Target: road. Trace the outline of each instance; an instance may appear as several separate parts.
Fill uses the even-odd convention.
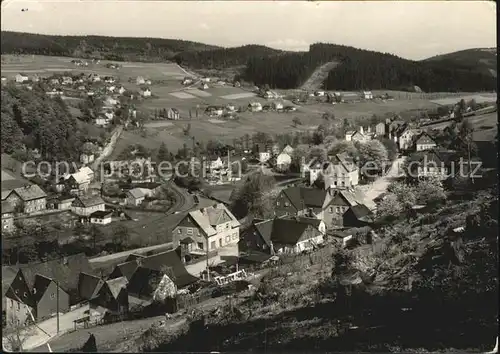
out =
[[[391,167],[385,175],[379,178],[372,183],[368,185],[360,186],[359,188],[364,194],[365,198],[365,202],[368,208],[372,209],[373,211],[376,207],[374,200],[382,194],[387,191],[388,186],[398,177],[402,176],[402,166],[405,160],[405,157],[401,157],[392,162]]]
[[[57,335],[57,317],[54,317],[47,320],[37,323],[39,328],[32,326],[25,331],[21,332],[21,338],[25,338],[23,345],[23,350],[29,350],[43,345],[53,338]],[[88,309],[88,306],[84,306],[59,316],[59,335],[67,332],[74,328],[74,320],[81,318],[84,314],[84,311]],[[5,338],[3,338],[3,343],[4,349],[8,349],[6,346]]]
[[[96,160],[92,163],[91,167],[93,171],[98,171],[100,165],[105,158],[111,155],[120,136],[123,130],[123,126],[119,125],[113,133],[110,139],[110,141],[105,147],[102,152]]]

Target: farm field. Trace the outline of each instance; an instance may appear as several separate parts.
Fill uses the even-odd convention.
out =
[[[464,118],[470,122],[474,130],[473,135],[473,140],[478,141],[493,141],[498,131],[497,120],[497,112],[494,112],[486,114]],[[448,121],[427,126],[428,129],[436,129],[441,130],[452,124],[452,122]]]

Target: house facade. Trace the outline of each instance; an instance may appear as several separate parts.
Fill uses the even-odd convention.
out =
[[[70,298],[68,293],[52,279],[42,275],[36,274],[35,283],[33,289],[33,296],[36,306],[36,319],[39,321],[50,317],[58,311],[63,313],[70,311]]]
[[[100,196],[77,196],[72,203],[71,210],[76,214],[80,216],[89,216],[93,213],[97,211],[105,211],[105,203]]]
[[[167,118],[173,120],[179,120],[180,118],[180,114],[178,110],[174,108],[170,108],[167,112]]]
[[[6,232],[10,231],[14,229],[14,208],[10,203],[6,202],[2,202],[1,207],[1,215],[2,227],[2,231]]]
[[[173,231],[173,247],[176,248],[182,245],[187,252],[200,251],[207,252],[230,245],[238,244],[239,238],[239,232],[240,224],[235,217],[223,204],[220,203],[207,208],[202,208],[189,212],[177,225]]]
[[[94,224],[105,225],[110,224],[112,221],[112,214],[114,214],[110,211],[97,211],[90,214],[90,223]]]
[[[324,181],[325,189],[332,188],[342,188],[353,187],[359,184],[359,169],[355,163],[349,157],[346,153],[342,153],[336,155],[332,158],[330,163],[324,172]]]
[[[23,187],[17,188],[11,191],[11,192],[5,200],[12,205],[14,209],[18,208],[22,210],[26,214],[42,211],[46,209],[47,200],[47,196],[45,192],[37,185],[28,185]]]
[[[323,220],[328,229],[350,226],[344,224],[344,215],[352,208],[359,205],[364,205],[362,196],[357,193],[352,189],[332,189],[328,191],[330,192],[331,198],[328,204],[325,209],[324,216]]]
[[[95,294],[89,301],[89,306],[91,314],[100,315],[104,315],[107,313],[113,315],[123,315],[127,313],[129,308],[127,285],[128,281],[124,276],[119,278],[111,279],[106,281],[101,284],[99,289],[97,289]]]
[[[154,195],[154,191],[150,189],[144,188],[135,188],[133,189],[132,189],[127,192],[126,203],[127,205],[138,206],[143,203],[146,197],[151,197]]]
[[[379,136],[385,136],[386,134],[386,124],[383,122],[379,122],[381,123],[376,124],[375,129],[376,135]]]
[[[23,325],[30,322],[32,320],[31,316],[35,317],[36,315],[35,305],[33,300],[32,293],[21,270],[17,269],[8,268],[2,271],[2,304],[3,314],[7,327],[18,325]]]
[[[437,147],[437,145],[435,141],[428,135],[424,133],[416,140],[415,145],[415,150],[418,151],[424,151],[433,149]]]
[[[25,74],[21,73],[17,73],[15,77],[15,81],[18,83],[23,83],[29,80],[29,77]]]
[[[326,191],[315,188],[297,187],[289,187],[281,191],[275,201],[275,215],[279,217],[288,216],[308,217],[323,220],[324,216],[324,211],[330,200],[330,195]]]

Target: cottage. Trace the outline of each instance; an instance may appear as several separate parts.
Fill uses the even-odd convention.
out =
[[[293,112],[297,111],[297,108],[293,106],[287,106],[283,108],[284,112]]]
[[[70,210],[71,208],[71,206],[75,198],[74,196],[60,196],[58,199],[57,205],[57,209],[60,210]]]
[[[86,166],[81,168],[76,172],[72,174],[66,175],[64,178],[67,191],[73,194],[79,194],[83,193],[87,191],[94,177],[94,173],[90,167]]]
[[[286,145],[284,149],[277,155],[276,160],[276,164],[277,168],[282,169],[287,169],[290,165],[292,161],[293,149],[290,145]]]
[[[381,123],[376,124],[375,129],[376,135],[379,136],[385,136],[386,134],[386,128],[387,128],[385,123],[383,122],[379,122]]]
[[[139,85],[144,85],[145,83],[145,81],[144,77],[140,76],[139,75],[136,79],[136,84]]]
[[[33,299],[32,293],[28,285],[23,272],[19,269],[12,267],[2,267],[2,312],[6,327],[17,325],[23,325],[29,323],[35,315],[35,303]]]
[[[271,255],[277,253],[298,253],[312,249],[316,247],[324,242],[324,233],[320,232],[317,227],[309,222],[305,221],[305,218],[277,218],[267,220],[254,222],[252,226],[243,235],[242,243],[245,243],[246,248],[260,251]]]
[[[273,102],[272,104],[272,108],[277,111],[282,110],[283,110],[284,107],[282,102]]]
[[[356,142],[356,141],[360,142],[364,142],[371,139],[370,138],[369,135],[365,133],[363,127],[361,126],[360,128],[351,135],[350,140]]]
[[[423,151],[417,152],[412,156],[412,160],[409,165],[409,173],[412,178],[425,178],[434,177],[443,180],[447,178],[451,170],[451,163],[453,160],[454,152],[441,150],[431,150],[427,151]]]
[[[78,292],[79,296],[82,300],[87,301],[94,297],[104,282],[104,280],[95,275],[84,273],[86,272],[80,272],[78,280]]]
[[[275,215],[280,216],[290,215],[294,216],[311,217],[323,220],[323,215],[324,209],[327,205],[329,203],[330,197],[327,191],[314,188],[298,187],[290,187],[282,190],[279,194],[276,200],[275,211]]]
[[[205,109],[205,113],[209,115],[211,117],[222,116],[224,112],[224,111],[223,107],[215,106],[209,106]]]
[[[345,132],[345,140],[348,141],[352,141],[352,136],[357,132],[353,130],[350,130]]]
[[[225,107],[226,111],[229,112],[234,112],[236,111],[236,107],[235,105],[230,103],[231,104],[227,104]]]
[[[261,144],[256,144],[254,148],[254,152],[257,156],[258,160],[262,163],[264,163],[268,161],[271,157],[271,152],[269,148],[264,144],[260,143]]]
[[[107,83],[114,83],[115,81],[115,79],[111,76],[105,76],[104,78],[104,82]]]
[[[182,85],[191,85],[193,83],[193,79],[188,77],[185,77],[182,82]]]
[[[436,142],[426,133],[423,133],[416,139],[415,144],[415,150],[417,151],[421,151],[430,150],[436,148],[437,146]]]
[[[56,285],[67,294],[69,295],[69,305],[72,306],[82,301],[78,292],[79,273],[84,272],[89,274],[93,273],[92,268],[85,253],[77,254],[41,263],[33,263],[26,265],[21,265],[20,268],[25,277],[27,283],[33,294],[42,297],[40,291],[44,294],[48,293],[48,302],[44,306],[49,304],[52,297],[52,292],[46,290],[55,289],[54,284],[50,283],[50,288],[44,286],[45,292],[36,288],[37,275],[48,278],[57,283]],[[45,307],[44,311],[49,314],[53,312],[49,309]],[[48,281],[41,279],[42,285],[46,285]]]
[[[141,95],[144,97],[151,97],[152,93],[150,89],[148,88],[146,88],[141,90]]]
[[[331,162],[323,173],[324,177],[324,184],[326,189],[331,188],[340,188],[351,187],[355,186],[359,184],[359,169],[350,157],[346,153],[342,153],[334,156],[331,160]]]
[[[35,212],[42,211],[46,209],[46,200],[47,196],[45,192],[37,185],[27,185],[23,187],[16,188],[10,192],[10,193],[5,200],[12,205],[15,209],[18,208],[23,211],[22,212],[27,214]]]
[[[105,203],[100,196],[77,196],[73,202],[71,208],[72,212],[80,216],[88,217],[93,213],[97,211],[105,211]]]
[[[364,199],[360,192],[358,192],[353,189],[329,189],[328,191],[330,198],[325,208],[323,220],[329,229],[339,227],[354,226],[354,222],[351,217],[344,218],[345,213],[350,210],[350,209],[359,205],[364,205]]]
[[[325,96],[325,92],[323,91],[315,91],[314,94],[314,96],[321,97]]]
[[[262,111],[262,104],[258,102],[253,102],[249,104],[248,107],[251,112],[258,112]]]
[[[374,94],[370,91],[363,91],[363,95],[364,99],[370,100],[374,98],[373,95]]]
[[[136,206],[140,205],[146,198],[151,197],[154,195],[154,191],[150,189],[144,188],[136,188],[129,190],[127,193],[126,199],[126,203],[127,205]]]
[[[229,245],[237,244],[239,240],[239,230],[240,224],[233,214],[223,204],[219,203],[207,208],[202,208],[189,212],[177,225],[173,231],[173,247],[177,247],[182,244],[186,253],[199,252],[206,252],[210,250],[214,250]]]
[[[95,224],[104,225],[108,224],[112,222],[112,216],[113,212],[111,211],[96,211],[91,214],[90,215],[90,223]]]
[[[241,87],[241,83],[239,81],[235,81],[233,84],[234,87]]]
[[[1,205],[1,210],[2,230],[3,232],[7,232],[13,230],[14,228],[14,213],[15,209],[14,208],[10,203],[6,202],[2,202]]]
[[[68,76],[63,76],[62,79],[62,85],[69,85],[73,84],[73,81],[72,77]]]
[[[15,81],[18,83],[23,83],[29,81],[29,77],[25,74],[21,73],[17,73],[15,77]]]
[[[126,278],[121,277],[119,278],[111,279],[101,283],[93,296],[89,301],[90,313],[92,315],[104,316],[108,315],[123,315],[127,313],[129,308],[127,286],[128,282]]]
[[[420,130],[411,128],[409,124],[404,124],[406,125],[401,126],[395,131],[394,138],[395,138],[398,145],[400,151],[403,151],[408,150],[412,147],[413,138],[420,133]]]
[[[167,118],[171,120],[178,120],[180,119],[180,115],[179,111],[175,108],[170,108],[167,112]]]
[[[201,90],[205,90],[209,89],[209,87],[207,83],[203,83],[200,88]]]
[[[70,311],[70,295],[58,284],[57,280],[38,274],[36,274],[33,289],[33,299],[36,305],[36,319],[39,321],[50,317],[58,312],[62,313]]]
[[[94,125],[95,125],[99,127],[106,127],[110,124],[110,120],[106,117],[104,115],[102,116],[96,117],[93,121]]]
[[[358,227],[370,226],[374,221],[372,212],[370,210],[366,205],[362,204],[358,204],[351,207],[343,214],[343,227]]]
[[[123,95],[126,91],[126,89],[122,86],[121,85],[117,88],[116,92],[121,95]]]

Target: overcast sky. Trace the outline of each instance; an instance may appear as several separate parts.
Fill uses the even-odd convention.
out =
[[[496,47],[496,8],[494,2],[469,1],[456,1],[342,2],[248,1],[164,1],[134,1],[78,0],[6,0],[2,3],[1,24],[2,30],[61,35],[79,35],[92,34],[114,36],[157,37],[189,40],[224,46],[236,46],[244,44],[259,44],[281,49],[294,50],[306,50],[311,43],[324,42],[348,45],[360,48],[392,53],[407,58],[417,60],[440,54],[476,47]]]

